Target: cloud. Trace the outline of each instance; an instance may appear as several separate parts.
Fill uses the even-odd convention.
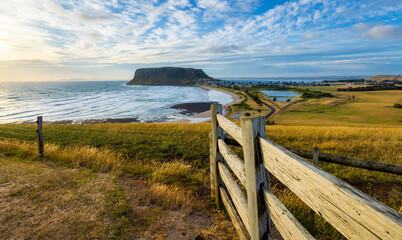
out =
[[[362,30],[366,30],[370,28],[370,25],[366,23],[357,23],[356,25],[355,23],[352,27],[352,28],[362,31]]]
[[[383,39],[400,36],[402,35],[402,27],[398,27],[393,25],[379,25],[373,26],[372,24],[364,23],[357,23],[359,24],[355,24],[351,27],[361,32],[360,36],[363,38],[376,40]]]
[[[229,5],[227,1],[213,0],[199,0],[197,1],[197,5],[199,8],[208,9],[212,9],[217,12],[224,12],[230,10],[230,9]]]
[[[113,16],[108,14],[100,13],[78,13],[77,15],[80,20],[87,22],[102,22],[106,21],[114,19],[113,18]]]
[[[236,45],[216,45],[212,46],[208,46],[205,50],[208,52],[215,53],[231,53],[236,51],[243,50],[243,47]]]
[[[397,36],[402,34],[402,29],[391,25],[378,25],[380,26],[376,26],[368,30],[368,32],[367,32],[370,37],[374,39],[382,39]]]
[[[309,32],[311,33],[306,33],[304,36],[305,39],[308,40],[316,40],[321,38],[321,35],[317,33]]]
[[[101,34],[94,32],[88,32],[84,34],[86,35],[85,36],[91,40],[91,41],[95,42],[99,42],[103,40],[103,36]]]
[[[278,44],[285,45],[287,43],[286,39],[282,38],[283,39],[277,39],[275,42]]]
[[[323,0],[289,1],[272,6],[272,2],[252,0],[235,0],[231,1],[205,0],[192,1],[184,0],[173,0],[161,1],[151,0],[121,1],[89,0],[85,1],[65,0],[15,0],[13,1],[0,1],[0,62],[25,61],[37,61],[60,65],[73,62],[79,65],[107,64],[164,65],[206,63],[226,64],[231,62],[235,64],[246,59],[268,59],[279,56],[283,57],[282,62],[292,61],[294,54],[303,54],[304,59],[311,55],[336,55],[332,50],[348,50],[357,48],[364,42],[375,45],[378,39],[391,39],[401,35],[401,23],[399,15],[402,10],[402,4],[385,0],[371,1],[363,3],[354,1]],[[387,48],[401,49],[400,43],[391,43]],[[365,53],[350,53],[353,54],[367,54],[371,51],[368,47]],[[383,19],[384,25],[378,25],[378,19]],[[355,37],[359,35],[365,39]]]

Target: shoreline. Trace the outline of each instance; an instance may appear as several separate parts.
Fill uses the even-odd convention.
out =
[[[241,97],[234,93],[224,89],[206,86],[202,86],[199,88],[201,88],[208,91],[210,90],[214,90],[223,92],[229,94],[233,97],[233,101],[223,106],[223,114],[226,115],[229,113],[229,106],[230,106],[239,102],[242,100]],[[211,117],[210,111],[206,111],[192,116],[194,118],[202,118]]]
[[[223,106],[223,111],[224,115],[227,115],[229,112],[229,106],[230,106],[239,102],[242,100],[241,97],[234,93],[227,90],[222,89],[213,87],[205,86],[201,86],[199,87],[207,91],[214,90],[223,92],[231,95],[233,99],[233,101]],[[202,112],[191,116],[192,119],[211,118],[211,113],[209,109],[208,111]],[[189,123],[192,121],[187,119],[181,119],[183,120],[173,121],[176,122],[185,123]]]
[[[214,90],[223,92],[231,95],[233,99],[233,101],[223,106],[223,111],[224,115],[226,115],[231,112],[229,110],[231,109],[228,107],[239,102],[241,102],[242,98],[238,95],[230,91],[219,88],[212,87],[208,86],[198,86],[201,88],[207,91]],[[211,117],[211,113],[210,110],[208,110],[203,112],[195,114],[186,119],[182,119],[175,121],[170,122],[173,123],[191,123],[191,120],[188,119],[204,119],[206,120],[196,121],[197,122],[204,122],[209,121]]]
[[[160,118],[156,120],[146,121],[143,123],[191,123],[193,118],[197,122],[205,122],[210,120],[211,116],[210,109],[202,112],[193,111],[195,107],[195,109],[206,109],[206,106],[196,106],[197,104],[202,105],[208,104],[210,107],[211,102],[197,102],[193,103],[188,103],[193,106],[185,106],[183,111],[185,119],[176,120],[170,121],[166,121],[167,119]],[[142,123],[137,118],[133,117],[131,118],[111,118],[95,119],[75,120],[69,119],[50,121],[45,121],[45,123],[50,124],[85,124],[108,123]],[[226,93],[231,95],[233,99],[230,103],[224,105],[223,110],[224,116],[231,112],[229,106],[230,106],[239,102],[242,100],[240,96],[234,93],[224,89],[207,86],[198,86],[207,91],[214,90]],[[33,124],[36,122],[33,120],[31,121],[27,121],[0,123],[1,124]],[[183,103],[181,104],[177,104],[174,106],[186,105],[187,103]],[[188,116],[185,114],[192,114],[192,112],[196,114]]]

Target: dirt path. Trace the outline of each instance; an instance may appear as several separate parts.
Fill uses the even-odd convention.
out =
[[[276,112],[276,109],[269,105],[263,101],[261,101],[262,103],[263,104],[269,108],[270,108],[271,112],[266,115],[265,118],[266,119],[267,119],[271,116]]]

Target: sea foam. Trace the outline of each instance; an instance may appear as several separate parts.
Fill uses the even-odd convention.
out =
[[[159,121],[165,122],[185,119],[189,119],[193,122],[209,120],[206,118],[194,119],[189,116],[183,115],[180,110],[171,108],[174,104],[197,102],[210,102],[215,101],[223,104],[227,104],[233,101],[232,96],[226,93],[214,90],[207,90],[197,87],[161,86],[129,86],[119,81],[110,81],[108,82],[58,82],[14,83],[0,83],[0,123],[14,122],[35,121],[36,116],[42,115],[45,121],[60,121],[71,120],[77,123],[88,120],[135,118],[140,122]]]

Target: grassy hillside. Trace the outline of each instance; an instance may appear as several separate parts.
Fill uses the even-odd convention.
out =
[[[8,238],[18,233],[19,238],[60,238],[60,234],[77,238],[120,239],[193,239],[199,236],[208,239],[232,239],[236,237],[234,228],[223,212],[216,212],[210,199],[210,194],[207,170],[203,167],[196,167],[176,158],[159,159],[158,154],[146,153],[148,149],[131,149],[131,145],[119,146],[120,139],[127,142],[141,135],[121,133],[132,138],[122,139],[122,135],[115,135],[113,130],[105,130],[102,125],[96,126],[92,129],[92,134],[76,129],[76,142],[68,144],[69,138],[55,134],[55,130],[65,133],[76,125],[55,125],[53,130],[44,128],[49,136],[52,130],[56,138],[48,138],[43,159],[38,157],[35,143],[6,139],[0,140],[0,196],[7,201],[0,201],[0,227],[0,238]],[[105,143],[96,147],[83,144],[85,138]],[[138,159],[129,157],[130,151],[138,151]],[[0,134],[5,133],[4,129],[10,130],[10,126],[1,125]],[[30,132],[33,126],[25,126]],[[165,142],[172,147],[179,146]],[[51,222],[52,228],[45,227]],[[140,146],[148,145],[144,142]],[[184,148],[177,151],[186,151]],[[73,227],[78,223],[79,227]]]
[[[209,146],[208,133],[210,129],[210,123],[188,124],[169,123],[171,124],[116,124],[44,125],[45,145],[45,160],[37,159],[35,144],[17,144],[3,140],[0,146],[0,151],[3,155],[21,162],[39,160],[69,169],[89,169],[93,172],[104,172],[115,177],[116,184],[125,190],[123,200],[131,207],[123,214],[129,222],[121,231],[132,231],[140,236],[157,237],[152,235],[154,225],[160,226],[159,232],[173,236],[178,233],[168,233],[169,226],[161,224],[167,220],[177,223],[189,232],[188,225],[196,215],[203,220],[193,232],[215,235],[226,237],[224,233],[235,234],[228,221],[221,215],[214,215],[212,204],[209,199],[209,168]],[[267,133],[270,139],[284,146],[297,147],[309,150],[314,146],[319,146],[323,152],[340,154],[360,158],[401,164],[401,154],[400,156],[402,129],[393,127],[373,128],[310,126],[267,126]],[[401,178],[394,175],[340,166],[341,165],[320,163],[320,167],[354,185],[374,197],[397,210],[401,208]],[[307,226],[309,209],[300,200],[273,178],[272,189],[291,211]],[[29,139],[23,134],[31,133],[34,141],[34,125],[8,125],[0,125],[1,136],[16,139]],[[341,236],[321,218],[318,224],[318,236],[336,238]],[[133,193],[140,190],[141,196],[149,196],[144,199]],[[138,215],[142,217],[142,221],[136,220]],[[205,216],[210,215],[214,216],[212,220]],[[134,211],[137,217],[130,217]],[[144,187],[138,190],[138,185]],[[27,130],[18,130],[17,127]]]
[[[298,125],[309,126],[313,125],[338,126],[354,126],[359,127],[363,126],[372,127],[397,127],[402,125],[402,111],[392,107],[396,103],[402,102],[402,91],[398,90],[384,91],[356,92],[336,92],[337,87],[305,87],[311,90],[326,91],[333,92],[338,98],[309,99],[290,106],[275,118],[280,125]],[[356,101],[352,101],[354,95]]]
[[[135,123],[119,124],[104,123],[100,124],[44,124],[45,156],[42,160],[37,157],[35,125],[0,124],[0,199],[8,199],[0,203],[0,227],[0,238],[8,238],[17,231],[16,225],[25,227],[18,234],[23,238],[46,236],[50,238],[59,236],[56,230],[62,226],[67,226],[61,233],[73,236],[100,238],[118,238],[175,239],[182,239],[198,237],[232,239],[236,234],[230,222],[223,212],[216,212],[210,199],[209,180],[209,139],[210,123],[185,124],[181,123]],[[336,98],[326,98],[306,100],[287,107],[274,117],[278,124],[267,126],[267,138],[283,146],[311,150],[315,145],[323,152],[402,165],[402,130],[400,123],[400,110],[388,106],[400,98],[399,92],[388,91],[383,92],[344,92]],[[397,210],[402,212],[402,176],[319,162],[320,167]],[[304,225],[308,225],[309,208],[272,176],[271,189]],[[322,239],[338,239],[343,237],[319,216],[315,236]],[[318,91],[330,91],[338,95],[334,87],[317,87]],[[28,210],[15,203],[28,204],[33,200],[33,208]],[[74,218],[81,223],[79,227],[69,227]],[[56,223],[53,228],[46,228],[48,222]],[[358,101],[352,101],[352,94],[356,96]],[[33,218],[36,222],[31,230]]]

